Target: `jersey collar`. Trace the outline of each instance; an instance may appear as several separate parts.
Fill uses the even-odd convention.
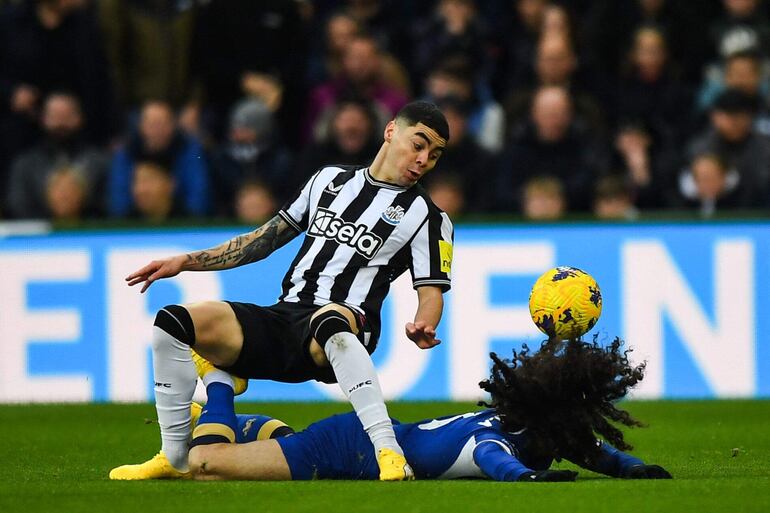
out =
[[[372,175],[369,168],[365,168],[364,173],[366,180],[371,184],[375,186],[383,188],[392,190],[403,191],[407,190],[407,187],[404,187],[393,184],[375,179]]]

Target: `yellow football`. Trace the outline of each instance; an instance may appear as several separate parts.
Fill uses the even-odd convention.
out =
[[[529,299],[529,308],[532,319],[538,328],[550,338],[567,339],[578,338],[593,328],[601,315],[602,307],[602,296],[598,285],[592,276],[580,269],[566,266],[561,266],[550,270],[539,277],[532,288]]]

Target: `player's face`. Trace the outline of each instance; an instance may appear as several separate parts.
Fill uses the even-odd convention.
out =
[[[445,146],[447,141],[431,128],[421,123],[409,127],[405,123],[391,121],[388,125],[385,136],[390,145],[388,158],[389,162],[390,173],[394,182],[401,186],[408,187],[413,185],[423,176],[434,168]]]

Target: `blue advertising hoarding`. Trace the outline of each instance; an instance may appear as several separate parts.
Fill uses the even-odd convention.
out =
[[[477,384],[486,374],[490,350],[504,355],[526,343],[535,348],[543,338],[529,319],[527,300],[530,286],[542,272],[557,265],[572,265],[590,272],[601,286],[604,299],[603,316],[591,333],[604,343],[619,335],[634,349],[633,359],[647,361],[647,376],[634,395],[641,398],[770,397],[770,322],[762,313],[762,305],[769,304],[766,280],[770,264],[770,225],[759,223],[726,223],[722,224],[577,225],[545,226],[460,226],[456,228],[451,291],[447,294],[445,314],[438,333],[444,343],[428,352],[419,350],[403,336],[404,324],[412,318],[417,301],[407,274],[395,282],[383,312],[383,335],[374,357],[387,398],[408,400],[441,399],[472,400],[481,397]],[[166,304],[221,299],[270,304],[279,296],[280,282],[298,245],[297,240],[263,262],[224,272],[188,273],[154,284],[145,295],[125,285],[124,277],[153,258],[214,246],[238,233],[234,230],[189,230],[93,232],[0,238],[0,402],[42,401],[143,401],[152,399],[150,336],[155,311]],[[323,400],[342,397],[336,387],[314,383],[292,385],[253,381],[244,400]]]

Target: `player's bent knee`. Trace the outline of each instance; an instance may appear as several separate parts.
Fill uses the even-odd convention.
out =
[[[190,451],[188,457],[188,462],[192,478],[198,480],[203,480],[221,478],[218,472],[218,456],[221,451],[221,446],[226,444],[213,444],[211,445],[202,445],[193,447]]]
[[[155,318],[154,325],[178,340],[191,347],[195,344],[195,328],[189,312],[185,307],[178,305],[166,305],[158,311]],[[162,343],[162,339],[157,337],[153,337],[153,345]]]
[[[315,315],[310,322],[310,331],[314,340],[323,348],[334,334],[344,332],[353,333],[353,329],[349,318],[342,312],[335,309],[328,309]]]

